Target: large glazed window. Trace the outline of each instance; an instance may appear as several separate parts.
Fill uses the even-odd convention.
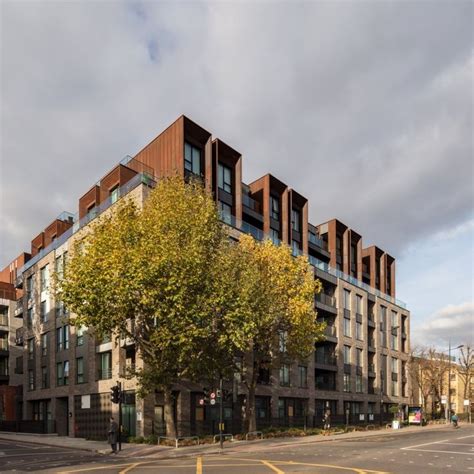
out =
[[[219,163],[218,168],[218,187],[226,192],[230,194],[232,194],[232,176],[231,169],[228,167]]]
[[[184,158],[185,164],[185,170],[197,175],[201,175],[201,150],[187,142],[185,142],[185,154]]]

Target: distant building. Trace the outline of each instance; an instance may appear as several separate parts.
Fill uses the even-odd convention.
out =
[[[232,230],[231,235],[237,240],[241,233],[251,234],[258,240],[269,238],[276,244],[283,242],[292,247],[294,255],[306,254],[323,286],[322,293],[314,297],[319,320],[327,322],[326,341],[316,344],[314,355],[307,363],[283,364],[272,373],[262,369],[259,376],[256,402],[258,427],[274,423],[293,425],[301,423],[304,416],[312,424],[321,423],[324,409],[330,406],[334,420],[344,422],[346,415],[351,423],[379,422],[381,412],[387,415],[390,404],[403,405],[408,403],[409,390],[406,372],[409,348],[410,314],[404,303],[395,298],[395,259],[385,251],[375,246],[364,248],[359,234],[336,219],[317,225],[309,223],[309,201],[286,184],[269,174],[249,184],[242,183],[242,159],[241,154],[183,115],[132,158],[124,159],[79,199],[77,214],[63,213],[31,241],[31,257],[16,273],[15,287],[22,292],[16,313],[23,318],[23,338],[17,341],[23,352],[23,419],[54,421],[48,428],[64,435],[98,438],[105,436],[109,416],[118,408],[110,402],[110,389],[120,377],[128,392],[123,409],[125,427],[128,433],[145,435],[163,432],[163,397],[159,392],[142,400],[135,397],[136,381],[127,377],[127,368],[142,363],[129,340],[97,341],[87,335],[87,328],[77,329],[69,323],[71,316],[60,300],[55,300],[50,288],[51,274],[55,272],[61,273],[73,242],[83,234],[89,223],[99,215],[114,211],[114,203],[124,195],[130,196],[141,206],[157,178],[177,173],[183,176],[197,175],[214,195],[223,220]],[[182,381],[175,386],[176,416],[181,433],[196,433],[216,429],[216,407],[199,406],[203,385]],[[225,404],[226,428],[238,431],[245,391],[236,378],[233,388],[234,394]]]

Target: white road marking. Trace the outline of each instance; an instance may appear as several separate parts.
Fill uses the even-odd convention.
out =
[[[474,435],[470,435],[468,436],[467,436],[456,438],[457,439],[464,439],[474,437]]]
[[[450,440],[441,440],[443,441],[438,441],[427,443],[416,445],[405,447],[400,449],[404,450],[408,450],[414,448],[430,445],[435,444],[439,444]]]
[[[415,450],[412,451],[416,451],[430,452],[439,453],[456,454],[467,455],[471,455],[471,453],[458,452],[450,451],[436,450],[419,449]],[[433,457],[437,458],[440,456],[435,456]],[[400,448],[403,449],[407,449],[405,448]]]

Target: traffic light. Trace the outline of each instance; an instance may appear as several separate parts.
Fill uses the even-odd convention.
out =
[[[119,403],[121,395],[120,388],[118,385],[114,385],[116,386],[111,387],[111,399],[112,403]]]

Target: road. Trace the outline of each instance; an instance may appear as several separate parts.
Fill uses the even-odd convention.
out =
[[[390,433],[364,438],[309,443],[304,440],[266,440],[250,446],[227,445],[223,455],[196,455],[166,459],[158,459],[164,452],[136,458],[108,455],[99,455],[84,451],[35,445],[29,443],[0,441],[0,472],[89,473],[149,474],[153,473],[166,474],[284,474],[297,473],[316,474],[381,473],[408,474],[474,472],[474,427],[464,426],[456,431],[449,427],[428,431],[423,430],[397,435]]]

